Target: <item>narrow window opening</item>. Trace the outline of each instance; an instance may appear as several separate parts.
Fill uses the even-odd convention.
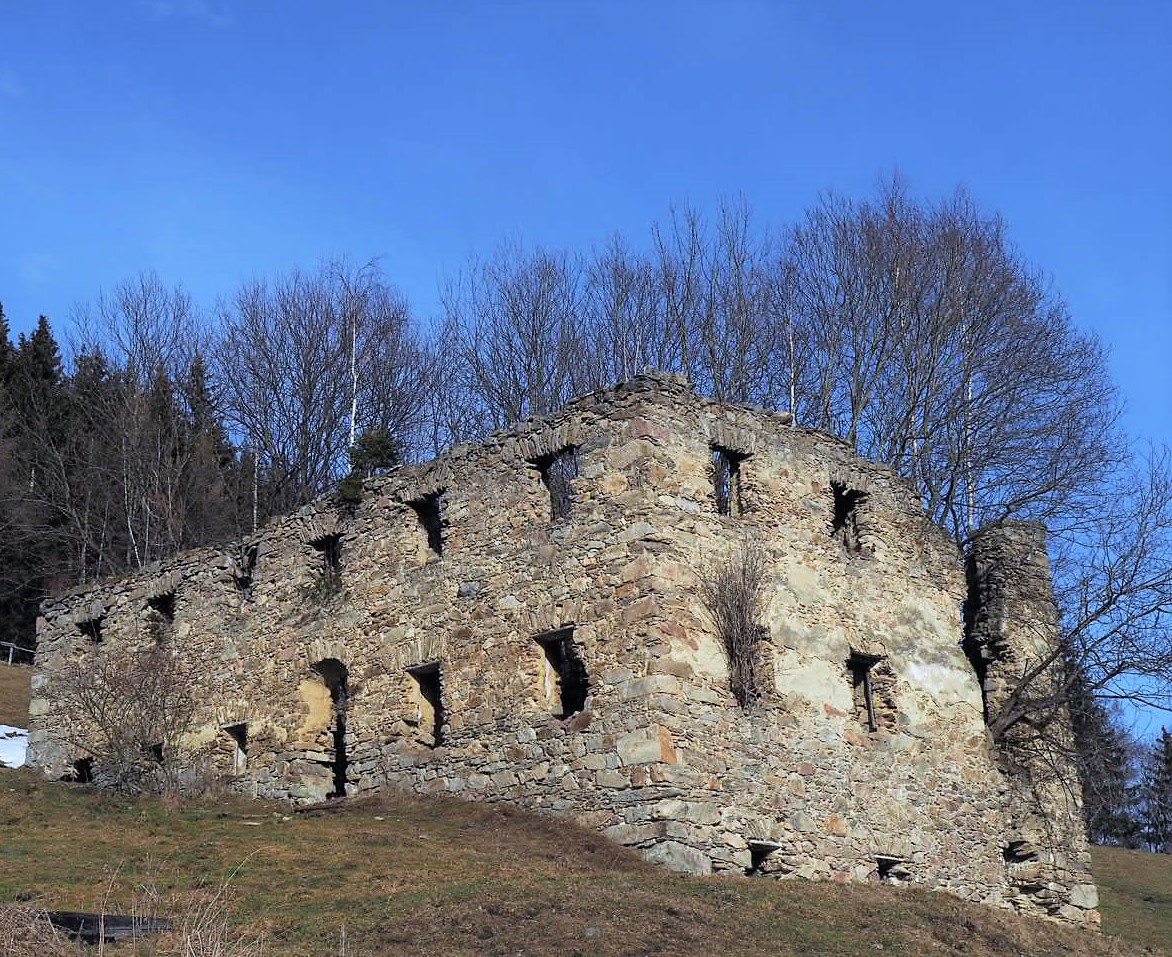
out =
[[[166,623],[173,623],[175,615],[175,595],[172,591],[146,599],[148,606],[153,611]]]
[[[578,449],[573,446],[568,446],[556,452],[530,461],[538,469],[549,494],[551,519],[557,521],[569,517],[573,506],[572,483],[579,473]]]
[[[70,772],[64,775],[62,781],[84,784],[94,784],[94,762],[92,757],[82,757],[72,763]]]
[[[875,732],[878,728],[875,705],[874,688],[871,671],[883,659],[879,656],[852,652],[848,665],[851,672],[855,694],[856,710],[864,720],[870,730]]]
[[[872,732],[882,729],[892,729],[895,725],[894,676],[884,656],[852,651],[848,661],[848,668],[851,674],[855,701],[855,713],[863,724]]]
[[[991,721],[988,687],[988,676],[990,660],[996,650],[975,633],[978,613],[981,607],[981,593],[975,582],[970,581],[966,599],[961,608],[964,631],[964,635],[961,641],[961,648],[973,669],[981,694],[983,714],[986,725]]]
[[[989,703],[987,689],[988,662],[985,656],[986,646],[979,642],[973,641],[966,637],[961,643],[961,647],[972,667],[981,692],[983,714],[986,725],[990,723]]]
[[[748,840],[748,846],[750,853],[750,865],[744,873],[748,876],[753,876],[761,873],[766,860],[782,846],[777,842],[765,840]]]
[[[906,867],[905,859],[890,855],[878,854],[875,859],[877,877],[881,882],[902,883],[911,877],[911,873]]]
[[[247,601],[251,599],[253,585],[258,556],[258,545],[254,544],[246,548],[242,549],[239,560],[235,563],[233,571],[233,582],[243,601]]]
[[[233,772],[238,775],[245,770],[247,765],[248,743],[249,745],[247,723],[238,723],[226,726],[222,729],[232,741],[233,753]]]
[[[330,692],[332,707],[332,721],[327,733],[329,740],[329,760],[325,763],[331,768],[333,789],[326,797],[331,798],[345,797],[347,792],[349,762],[347,748],[348,671],[345,665],[337,659],[323,659],[312,667]]]
[[[1009,865],[1019,865],[1037,861],[1038,856],[1036,847],[1028,841],[1022,840],[1015,840],[1009,842],[1003,849],[1003,859]]]
[[[320,555],[320,563],[316,588],[323,596],[332,595],[339,590],[341,582],[341,556],[340,537],[337,533],[322,536],[310,542],[311,547]]]
[[[81,634],[94,644],[100,644],[104,639],[103,627],[104,629],[105,616],[101,616],[79,622],[77,626]]]
[[[148,598],[146,603],[149,616],[149,623],[148,630],[155,642],[160,644],[164,642],[175,618],[175,595],[172,591]]]
[[[415,513],[420,524],[426,535],[429,548],[438,556],[442,556],[444,544],[444,529],[445,525],[444,514],[445,499],[444,491],[440,490],[407,503]]]
[[[743,512],[741,485],[741,463],[746,459],[747,455],[723,447],[712,446],[712,477],[716,509],[719,515],[737,515]]]
[[[546,680],[549,697],[554,698],[552,685],[556,685],[556,699],[555,716],[564,720],[585,709],[589,690],[589,675],[585,664],[573,640],[573,628],[565,628],[544,635],[536,636],[536,640],[544,652],[547,667]]]
[[[848,552],[860,552],[862,548],[859,525],[859,513],[868,496],[865,492],[848,487],[845,483],[832,481],[831,486],[833,494],[833,513],[831,525],[831,536],[840,542]]]
[[[431,748],[440,747],[443,743],[444,710],[442,695],[442,670],[439,662],[431,662],[407,669],[417,685],[418,723],[420,741]]]

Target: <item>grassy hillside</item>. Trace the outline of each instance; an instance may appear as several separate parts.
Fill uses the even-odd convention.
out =
[[[28,711],[32,670],[30,666],[0,664],[0,724],[26,728],[28,724]]]
[[[1162,855],[1097,846],[1094,850],[1093,868],[1102,899],[1101,906],[1111,932],[1131,941],[1156,948],[1163,947],[1172,952],[1172,855]]]
[[[156,913],[181,913],[199,889],[232,876],[233,921],[241,933],[266,935],[268,955],[339,954],[344,929],[347,955],[506,954],[607,957],[622,955],[893,955],[1074,955],[1140,954],[1143,950],[1087,932],[1047,925],[918,890],[729,878],[690,879],[652,868],[632,854],[570,824],[500,806],[402,796],[353,803],[333,813],[292,814],[287,807],[262,803],[182,804],[130,800],[38,781],[30,772],[0,772],[0,904],[30,898],[50,907],[129,911],[157,891]],[[1168,890],[1171,873],[1157,868],[1146,878],[1126,862],[1119,868],[1136,879],[1133,887],[1112,883],[1107,899],[1109,929],[1140,941],[1160,932],[1129,903]]]

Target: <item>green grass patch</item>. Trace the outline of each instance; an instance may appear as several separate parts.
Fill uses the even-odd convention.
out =
[[[1148,853],[1109,847],[1094,847],[1093,852],[1093,869],[1100,891],[1102,912],[1105,924],[1112,932],[1136,943],[1155,948],[1172,948],[1172,855]]]

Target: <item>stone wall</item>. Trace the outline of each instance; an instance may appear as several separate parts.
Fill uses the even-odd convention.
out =
[[[1024,912],[1080,919],[1080,909],[1097,907],[1097,890],[1082,880],[1091,862],[1080,808],[1080,785],[1074,768],[1063,756],[1073,752],[1073,737],[1067,712],[1046,703],[1061,694],[1058,621],[1046,548],[1046,528],[1040,524],[1014,521],[980,531],[974,537],[967,558],[970,608],[964,644],[983,688],[987,716],[992,719],[999,740],[995,756],[1009,784],[1006,860],[1015,906]]]
[[[1035,801],[1039,820],[1060,816],[1061,866],[1046,871],[1044,895],[1020,879],[1024,791],[991,748],[983,716],[983,688],[961,645],[966,582],[960,554],[944,532],[926,520],[913,488],[830,436],[790,426],[785,415],[704,400],[671,376],[645,376],[431,461],[366,481],[364,501],[349,510],[324,500],[273,523],[233,550],[189,552],[145,573],[46,601],[40,626],[31,758],[50,775],[68,774],[86,730],[64,728],[54,687],[69,664],[123,645],[162,644],[199,672],[201,712],[189,742],[241,791],[302,802],[392,786],[512,802],[573,817],[679,870],[922,884],[969,899],[1079,922],[1098,920],[1076,808]],[[762,700],[746,712],[732,695],[726,652],[701,595],[715,568],[739,560],[748,542],[762,550],[766,572],[756,668]]]

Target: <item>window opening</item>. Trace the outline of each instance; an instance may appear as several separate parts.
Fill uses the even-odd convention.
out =
[[[240,559],[234,566],[233,579],[236,589],[244,601],[250,600],[258,556],[258,545],[254,544],[241,550]]]
[[[766,859],[781,847],[778,842],[767,840],[751,840],[747,842],[751,857],[750,865],[745,872],[747,876],[760,874]]]
[[[741,463],[746,459],[747,455],[722,447],[712,446],[712,479],[717,513],[723,515],[742,514],[741,477]]]
[[[1000,658],[1001,650],[997,644],[988,642],[987,637],[981,634],[977,627],[981,614],[981,592],[976,581],[970,578],[966,601],[962,605],[962,617],[964,625],[964,636],[961,642],[961,648],[972,667],[981,692],[983,715],[986,725],[991,723],[988,677],[990,666]]]
[[[856,701],[856,709],[860,710],[870,730],[874,732],[878,728],[876,717],[874,698],[874,690],[871,673],[872,668],[882,660],[881,656],[870,655],[855,652],[850,655],[849,665],[852,675]]]
[[[875,857],[877,876],[880,881],[897,883],[908,879],[911,875],[905,865],[905,859],[891,855],[879,854]]]
[[[225,726],[222,730],[227,734],[233,743],[233,772],[238,774],[244,771],[247,765],[248,741],[247,723],[238,723]]]
[[[542,480],[548,491],[550,500],[551,519],[555,521],[567,518],[571,514],[573,502],[572,493],[572,483],[579,473],[578,449],[573,446],[568,446],[556,452],[530,461],[539,470]]]
[[[860,507],[867,499],[867,493],[849,487],[843,482],[831,481],[833,497],[833,515],[831,525],[831,536],[841,542],[848,552],[859,552],[862,547],[858,519]]]
[[[104,639],[103,629],[105,620],[105,616],[100,616],[79,622],[77,626],[81,634],[94,644],[100,644]]]
[[[444,491],[440,490],[407,503],[415,513],[420,525],[426,533],[428,545],[436,555],[442,556],[444,541]]]
[[[322,536],[309,543],[320,556],[321,562],[319,571],[320,577],[316,588],[324,595],[330,595],[338,591],[340,584],[341,559],[340,536],[335,533]]]
[[[92,757],[82,757],[72,763],[70,772],[66,773],[62,779],[64,781],[82,784],[94,784],[94,762]]]
[[[172,591],[148,598],[146,603],[150,616],[149,631],[156,643],[162,643],[165,639],[169,628],[174,623],[175,611],[175,595]]]
[[[1037,850],[1030,842],[1023,840],[1015,840],[1009,842],[1003,849],[1003,859],[1009,865],[1020,865],[1030,863],[1038,860]]]
[[[558,712],[554,716],[564,719],[584,710],[589,692],[589,675],[586,667],[573,640],[573,628],[565,628],[543,635],[537,636],[536,640],[543,650],[550,673],[547,677],[553,678],[556,682],[558,697]]]
[[[348,671],[345,665],[337,659],[323,659],[313,666],[313,671],[319,676],[330,692],[333,712],[333,719],[328,732],[331,746],[331,757],[327,763],[332,772],[333,791],[327,794],[327,798],[340,798],[346,795],[349,760],[347,750]]]
[[[172,591],[146,599],[148,606],[161,618],[168,623],[173,623],[175,615],[175,595]]]
[[[852,651],[847,663],[853,682],[856,713],[871,732],[883,728],[891,728],[895,726],[894,678],[885,656]]]
[[[430,662],[425,664],[407,669],[417,684],[419,713],[418,724],[421,742],[433,748],[441,746],[443,741],[444,710],[442,700],[442,676],[440,662]]]

